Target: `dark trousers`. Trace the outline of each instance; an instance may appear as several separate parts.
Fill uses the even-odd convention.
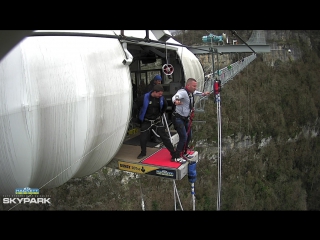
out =
[[[172,115],[172,121],[173,125],[179,136],[179,141],[177,145],[176,151],[177,157],[178,157],[182,156],[183,152],[185,149],[185,147],[188,147],[190,141],[192,136],[192,131],[191,127],[188,135],[189,124],[189,120],[186,118],[180,118],[182,117]]]
[[[155,121],[152,127],[157,129],[157,133],[160,137],[164,145],[169,151],[172,157],[175,158],[175,151],[170,138],[168,134],[165,130],[166,129],[164,123],[163,125],[163,121],[160,120],[156,122]],[[146,120],[141,123],[140,135],[140,139],[141,153],[144,155],[146,155],[146,147],[148,139],[150,134],[152,122],[147,120]]]

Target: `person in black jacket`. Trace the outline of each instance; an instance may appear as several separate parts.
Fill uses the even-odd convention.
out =
[[[154,86],[158,84],[161,84],[162,82],[162,77],[159,75],[155,75],[154,77],[146,87],[144,93],[146,93],[152,91]],[[150,132],[150,140],[153,142],[157,143],[161,143],[161,139],[158,137],[152,132]]]
[[[166,128],[165,123],[162,118],[162,116],[166,111],[168,104],[166,99],[162,96],[164,91],[164,90],[161,84],[158,84],[154,86],[152,91],[148,92],[141,96],[137,98],[135,103],[135,107],[139,112],[139,119],[141,123],[140,138],[141,153],[139,154],[137,158],[140,159],[146,156],[146,146],[150,132],[152,127],[156,127],[158,131],[157,131],[164,145],[169,151],[173,160],[175,159],[176,155],[175,150],[173,146],[170,138],[168,134],[165,130]]]

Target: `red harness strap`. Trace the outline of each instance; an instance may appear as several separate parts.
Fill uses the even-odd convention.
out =
[[[188,139],[191,129],[192,125],[192,121],[194,117],[194,97],[192,93],[188,91],[184,88],[187,92],[189,96],[189,101],[190,101],[189,103],[190,113],[188,126],[187,135],[187,140],[184,145],[183,152],[182,150],[181,155],[182,157],[184,153],[187,153],[188,146],[187,145]],[[191,100],[192,98],[192,102]]]
[[[192,123],[194,116],[194,110],[192,107],[192,111],[191,109],[189,120],[187,134],[187,140],[188,138],[191,130],[192,124]],[[180,154],[187,153],[187,148],[188,150],[187,142],[189,141],[186,141],[182,152],[182,153]]]

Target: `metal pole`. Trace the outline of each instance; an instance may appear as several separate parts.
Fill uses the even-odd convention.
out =
[[[219,52],[217,55],[217,61],[218,69],[217,67],[218,78],[220,81],[219,75],[220,77],[220,72],[219,59]]]

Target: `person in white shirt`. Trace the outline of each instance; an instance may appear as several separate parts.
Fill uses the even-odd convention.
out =
[[[176,94],[172,96],[172,101],[175,106],[175,110],[172,114],[172,121],[173,125],[179,136],[179,141],[176,148],[176,156],[175,161],[185,163],[187,158],[192,158],[193,156],[187,154],[187,148],[192,136],[191,124],[194,116],[194,95],[208,96],[211,92],[203,92],[196,90],[197,86],[197,81],[193,78],[189,78],[186,83],[185,87],[178,90]]]

